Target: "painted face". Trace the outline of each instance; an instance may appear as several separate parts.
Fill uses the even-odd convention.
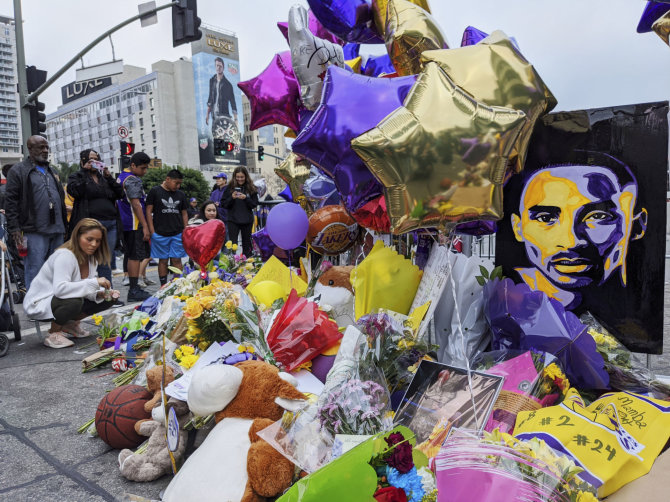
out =
[[[206,220],[216,219],[217,215],[217,207],[213,204],[208,204],[205,208],[204,213]]]
[[[239,172],[235,174],[235,180],[237,184],[241,186],[245,184],[246,180],[246,177],[244,173],[240,172]]]
[[[632,183],[622,188],[616,176],[610,169],[594,166],[560,166],[540,170],[527,182],[520,200],[520,216],[512,214],[512,224],[516,239],[524,243],[528,259],[552,284],[561,289],[574,289],[605,282],[617,268],[621,267],[622,281],[626,282],[626,256],[634,218],[633,213],[637,196],[637,187]]]
[[[91,256],[95,254],[101,243],[103,236],[101,230],[97,229],[93,229],[81,234],[79,238],[79,245],[82,250],[86,255]]]

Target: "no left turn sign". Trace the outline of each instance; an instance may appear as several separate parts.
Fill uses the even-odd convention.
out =
[[[121,139],[125,139],[128,137],[129,133],[128,129],[124,126],[120,126],[118,129],[118,134]]]

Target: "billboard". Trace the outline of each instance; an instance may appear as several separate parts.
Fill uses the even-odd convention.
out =
[[[240,81],[239,59],[236,38],[225,34],[203,29],[203,39],[192,44],[195,100],[200,160],[200,165],[217,165],[234,167],[244,163],[244,154],[240,151],[244,131],[241,90],[236,86]],[[235,144],[234,152],[229,152],[222,156],[214,151],[214,142],[218,139]]]

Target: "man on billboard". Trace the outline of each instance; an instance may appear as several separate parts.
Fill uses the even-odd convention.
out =
[[[209,95],[207,103],[206,124],[209,124],[210,113],[212,116],[212,130],[214,137],[217,137],[215,133],[215,129],[218,119],[224,117],[232,117],[235,123],[237,123],[237,110],[233,87],[224,74],[225,66],[222,57],[215,57],[216,74],[211,77],[209,84]]]

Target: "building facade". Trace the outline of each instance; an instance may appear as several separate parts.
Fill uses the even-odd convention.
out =
[[[0,165],[19,162],[23,159],[20,119],[19,96],[17,90],[17,75],[15,27],[13,18],[0,16]]]

